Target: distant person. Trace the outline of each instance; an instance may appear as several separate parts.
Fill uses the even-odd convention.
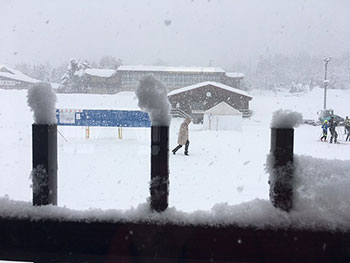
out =
[[[184,145],[185,145],[185,149],[184,154],[188,156],[189,140],[189,136],[188,125],[190,124],[191,120],[190,118],[186,118],[180,126],[178,137],[178,146],[173,149],[172,151],[174,155],[175,155],[178,150]]]
[[[325,142],[327,141],[328,129],[328,120],[325,120],[322,125],[321,127],[322,129],[322,138],[321,136],[320,140]]]
[[[335,121],[333,116],[332,116],[329,121],[329,130],[331,134],[330,143],[333,143],[333,139],[334,139],[334,143],[337,143],[337,139],[338,135],[336,129],[337,124],[336,121]]]
[[[348,116],[347,115],[344,121],[345,129],[345,134],[347,134],[346,140],[344,141],[348,141],[349,140],[350,142],[350,120]]]

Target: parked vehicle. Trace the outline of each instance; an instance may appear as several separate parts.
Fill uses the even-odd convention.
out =
[[[318,119],[322,124],[324,122],[324,120],[328,120],[333,116],[335,120],[338,124],[338,125],[342,125],[344,121],[344,118],[338,115],[334,114],[334,110],[332,109],[324,109],[326,110],[321,110],[317,112],[318,116],[319,116]]]

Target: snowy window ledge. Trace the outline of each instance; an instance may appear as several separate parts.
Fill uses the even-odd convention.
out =
[[[93,209],[82,211],[48,205],[50,206],[33,207],[30,202],[14,201],[4,197],[0,199],[0,218],[17,219],[29,219],[33,221],[48,220],[90,222],[119,222],[163,224],[188,225],[225,226],[250,227],[261,229],[303,229],[350,232],[350,194],[348,190],[350,186],[350,161],[316,159],[308,156],[295,156],[294,160],[295,170],[294,175],[295,179],[294,184],[294,208],[289,214],[273,207],[271,203],[267,200],[256,199],[252,201],[232,206],[225,203],[216,204],[210,211],[197,211],[190,213],[179,211],[172,207],[161,213],[152,212],[148,203],[141,204],[136,208],[132,208],[128,210],[109,210]]]

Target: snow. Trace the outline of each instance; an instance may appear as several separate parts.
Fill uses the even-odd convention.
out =
[[[250,102],[250,107],[254,112],[253,118],[259,120],[264,120],[268,119],[270,122],[273,112],[281,108],[302,113],[304,119],[311,119],[318,120],[317,111],[323,109],[324,88],[314,88],[311,92],[294,94],[287,92],[282,92],[275,94],[272,92],[265,92],[257,90],[250,91],[250,94],[254,97],[258,96],[259,97],[257,102]],[[327,104],[329,107],[334,109],[334,114],[345,116],[349,114],[349,108],[345,106],[348,102],[348,99],[350,94],[349,90],[341,90],[327,89]]]
[[[11,79],[25,82],[34,84],[40,82],[40,81],[29,77],[21,72],[22,71],[12,69],[6,66],[2,65],[0,65],[0,77],[3,77]]]
[[[302,113],[304,118],[317,119],[316,112],[323,107],[323,89],[315,89],[305,94],[274,93],[255,90],[250,93],[255,96],[250,105],[254,113],[251,119],[243,119],[242,132],[232,131],[204,131],[201,125],[190,124],[190,156],[183,156],[181,152],[169,156],[170,185],[169,208],[161,214],[151,212],[147,200],[149,196],[150,164],[150,130],[146,128],[123,128],[123,139],[119,140],[117,128],[91,128],[90,140],[85,139],[85,127],[57,127],[67,141],[58,135],[58,207],[49,206],[41,207],[31,207],[32,193],[30,176],[31,170],[31,133],[32,115],[26,103],[26,92],[22,90],[0,90],[0,135],[3,139],[0,154],[0,216],[5,217],[27,217],[37,220],[43,216],[53,218],[96,221],[105,220],[115,221],[124,220],[142,221],[163,223],[168,221],[180,224],[237,224],[241,226],[253,225],[260,228],[273,227],[319,228],[331,230],[338,229],[350,229],[349,176],[350,161],[348,156],[350,144],[345,142],[342,127],[338,127],[340,145],[319,142],[321,131],[320,126],[301,125],[294,130],[295,198],[295,208],[289,214],[274,208],[268,200],[269,187],[268,182],[269,174],[265,173],[267,155],[270,149],[270,125],[273,113],[280,108]],[[95,108],[114,109],[137,108],[137,99],[134,93],[119,93],[114,95],[74,94],[57,94],[57,108]],[[348,115],[348,101],[350,91],[329,89],[327,99],[329,105],[342,117]],[[169,148],[176,146],[177,134],[182,119],[172,119],[170,127]]]
[[[244,77],[244,73],[232,72],[226,72],[226,76],[232,78],[242,78]]]
[[[89,75],[93,76],[108,78],[112,76],[116,71],[111,69],[85,69],[85,73]]]
[[[348,190],[350,186],[350,173],[349,175],[350,163],[348,160],[328,160],[317,158],[313,158],[309,156],[300,155],[294,160],[295,166],[295,174],[300,176],[295,177],[294,185],[296,192],[294,203],[295,203],[295,213],[304,215],[309,218],[313,223],[314,218],[329,224],[333,227],[342,225],[349,229],[350,227],[350,206],[349,202],[350,194]]]
[[[146,111],[149,115],[153,126],[169,126],[171,118],[170,112],[171,106],[168,100],[167,93],[168,92],[167,87],[158,80],[151,74],[149,74],[140,78],[140,83],[135,92],[139,100],[138,104],[141,109]]]
[[[224,203],[218,204],[210,211],[196,211],[192,213],[181,212],[174,208],[169,208],[164,212],[160,214],[151,211],[148,203],[139,204],[136,208],[132,208],[125,211],[115,209],[111,210],[90,209],[83,211],[79,211],[61,207],[56,207],[51,205],[39,207],[33,207],[30,202],[16,201],[11,200],[7,197],[0,198],[1,217],[14,218],[30,218],[35,221],[43,218],[56,219],[63,221],[69,220],[93,222],[104,221],[115,222],[119,221],[146,222],[151,222],[161,224],[170,222],[181,225],[201,224],[206,225],[224,225],[235,224],[242,226],[256,225],[257,228],[262,228],[278,224],[282,227],[287,227],[290,223],[289,217],[284,213],[275,209],[266,200],[255,200],[252,202],[234,206],[230,206]]]
[[[209,211],[200,210],[185,212],[172,207],[160,214],[151,211],[149,204],[145,202],[127,210],[113,209],[106,210],[94,209],[79,211],[66,208],[53,206],[33,207],[30,202],[20,202],[11,200],[6,196],[0,199],[1,217],[20,218],[29,218],[39,221],[42,217],[61,220],[70,220],[94,222],[99,221],[107,221],[114,222],[118,221],[149,222],[163,224],[168,222],[181,225],[191,225],[195,224],[216,226],[221,225],[237,225],[242,227],[253,226],[260,229],[272,227],[276,228],[317,229],[350,231],[350,206],[348,202],[350,195],[348,190],[350,186],[350,176],[348,172],[350,168],[350,162],[339,160],[326,160],[302,155],[295,158],[295,179],[294,209],[287,213],[273,207],[268,200],[256,199],[236,205],[231,205],[226,202],[217,203]]]
[[[49,83],[41,82],[32,86],[28,91],[27,101],[28,105],[34,113],[34,119],[36,124],[54,124],[57,122],[56,117],[56,111],[55,107],[57,98],[56,99],[56,94]]]
[[[168,96],[170,96],[188,91],[199,88],[205,86],[210,85],[214,86],[242,95],[251,98],[253,97],[248,94],[248,93],[242,90],[231,87],[221,83],[209,81],[204,81],[206,82],[203,82],[192,85],[174,90],[170,92],[169,92]]]
[[[280,110],[274,112],[271,124],[271,128],[293,128],[298,127],[301,123],[302,125],[303,119],[302,114],[301,114],[297,112],[293,112],[289,110],[284,110],[280,109]]]
[[[33,193],[38,194],[39,194],[42,189],[41,187],[44,187],[48,185],[48,182],[43,179],[47,178],[47,172],[44,166],[45,165],[38,165],[38,166],[34,168],[30,176],[30,177],[33,181],[33,178],[35,181],[32,186],[33,188]]]
[[[197,72],[206,73],[222,73],[226,72],[221,68],[217,67],[180,67],[160,66],[140,65],[122,65],[116,70],[119,71],[143,71],[156,72],[160,71],[167,72],[194,72],[199,73]]]

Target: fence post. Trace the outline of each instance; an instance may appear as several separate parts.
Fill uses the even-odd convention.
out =
[[[151,209],[160,212],[164,211],[168,207],[169,169],[168,171],[169,153],[169,126],[152,126],[151,129],[151,182],[150,186],[151,202]]]
[[[57,205],[57,124],[32,124],[32,141],[33,169],[32,173],[33,193],[33,205],[46,205],[50,204]]]
[[[118,127],[118,138],[121,139],[122,139],[122,127]]]
[[[85,135],[86,139],[88,139],[90,138],[90,127],[88,126],[86,127],[85,128],[85,133],[86,137]]]
[[[293,154],[294,132],[294,128],[271,128],[271,147],[270,151],[271,159],[271,171],[269,183],[270,185],[270,199],[272,203],[275,207],[283,210],[288,212],[292,209],[293,205]]]

